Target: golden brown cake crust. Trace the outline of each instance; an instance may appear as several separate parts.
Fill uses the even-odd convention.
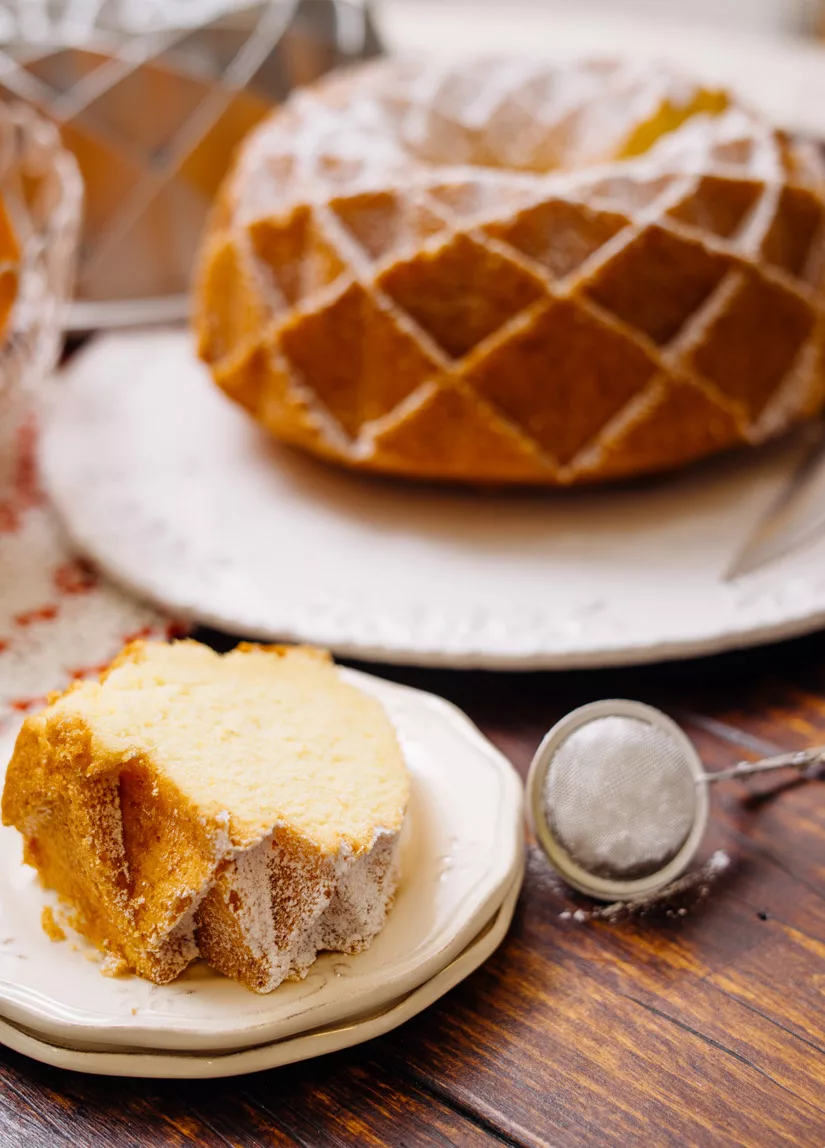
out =
[[[418,478],[493,483],[574,484],[658,471],[743,443],[759,442],[820,411],[825,403],[825,182],[815,152],[792,142],[720,93],[704,90],[660,69],[618,64],[545,65],[502,60],[450,68],[393,61],[365,67],[296,96],[248,138],[224,186],[204,244],[197,280],[196,327],[200,352],[220,386],[278,438],[350,467]]]
[[[23,723],[5,779],[2,819],[23,833],[25,859],[72,910],[74,925],[118,964],[160,984],[173,979],[198,955],[256,992],[269,992],[287,976],[303,976],[322,948],[353,952],[366,946],[383,925],[397,881],[398,843],[410,783],[392,726],[379,703],[341,680],[328,654],[308,648],[243,645],[223,657],[194,642],[165,644],[134,642],[94,682],[77,683]]]

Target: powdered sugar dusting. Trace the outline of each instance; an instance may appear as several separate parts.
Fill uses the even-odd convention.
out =
[[[527,58],[496,58],[448,65],[432,60],[398,60],[361,69],[357,84],[339,81],[293,94],[284,110],[255,129],[241,151],[232,185],[236,220],[242,224],[303,202],[326,201],[330,196],[393,187],[427,186],[440,181],[527,179],[535,194],[537,178],[559,182],[560,192],[575,172],[613,157],[638,127],[666,104],[688,114],[698,87],[667,68],[630,62],[549,64]],[[753,140],[752,163],[761,176],[775,179],[780,162],[772,134],[739,108],[717,115],[699,115],[655,143],[649,154],[657,170],[697,171],[714,159],[734,165],[740,157],[730,149]],[[631,173],[639,164],[624,161],[623,168]]]
[[[323,853],[311,842],[297,837],[287,826],[279,825],[259,840],[243,848],[229,848],[198,895],[197,904],[176,925],[161,948],[167,956],[170,979],[196,955],[204,956],[215,969],[237,977],[256,992],[267,993],[286,979],[303,979],[321,949],[354,953],[366,947],[383,925],[397,885],[400,832],[377,831],[371,846],[357,855],[346,843],[333,855]]]
[[[706,869],[709,874],[715,875],[725,871],[730,866],[730,858],[723,850],[717,850],[712,856],[707,864]]]
[[[730,866],[730,856],[722,850],[717,850],[702,867],[684,875],[660,890],[643,898],[630,901],[620,901],[601,907],[589,909],[564,910],[558,914],[560,920],[573,920],[579,923],[595,920],[613,920],[646,915],[651,911],[664,911],[667,917],[686,917],[689,911],[685,905],[678,904],[679,900],[685,898],[703,899],[709,895],[712,885]]]

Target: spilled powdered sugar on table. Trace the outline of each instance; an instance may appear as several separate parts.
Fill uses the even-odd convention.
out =
[[[564,910],[558,914],[560,920],[572,920],[579,923],[595,920],[617,920],[639,916],[645,916],[652,911],[663,911],[667,917],[683,917],[689,915],[689,908],[682,902],[687,899],[698,900],[707,897],[715,881],[730,867],[730,857],[722,850],[717,850],[705,864],[679,878],[663,889],[646,897],[631,901],[618,901],[608,905],[587,909]]]

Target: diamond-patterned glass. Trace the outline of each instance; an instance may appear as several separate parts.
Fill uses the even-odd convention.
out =
[[[0,45],[3,57],[0,95],[26,100],[58,123],[65,143],[78,159],[86,187],[85,221],[80,252],[73,323],[79,326],[132,321],[151,304],[160,318],[185,314],[192,263],[215,194],[239,140],[297,85],[313,80],[336,65],[376,54],[378,46],[366,4],[353,0],[207,0],[173,5],[166,0],[0,0]]]

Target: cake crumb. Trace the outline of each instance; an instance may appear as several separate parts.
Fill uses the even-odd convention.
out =
[[[41,925],[44,931],[53,942],[61,942],[66,940],[66,933],[55,918],[53,908],[48,906],[42,910],[41,917]]]
[[[100,971],[103,976],[115,978],[122,976],[129,971],[127,963],[122,957],[113,953],[109,953],[105,957],[101,965]]]

